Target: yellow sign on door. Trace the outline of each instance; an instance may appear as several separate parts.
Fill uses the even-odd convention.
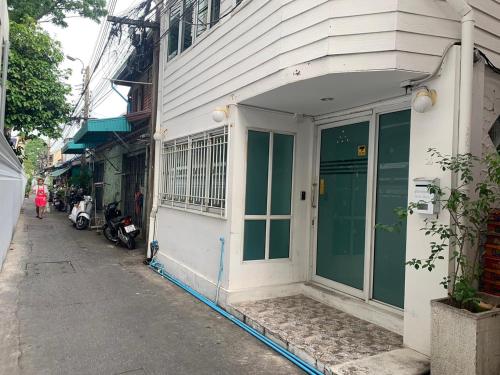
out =
[[[357,152],[358,157],[365,157],[367,154],[367,146],[365,145],[358,145]]]
[[[319,191],[320,195],[324,195],[325,193],[325,181],[322,177],[320,180],[319,189]]]

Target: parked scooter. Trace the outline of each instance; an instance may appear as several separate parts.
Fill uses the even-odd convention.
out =
[[[82,200],[77,204],[73,208],[69,217],[70,221],[72,221],[76,228],[76,229],[81,230],[86,229],[90,225],[90,221],[92,208],[92,200],[91,196],[84,196]]]
[[[68,210],[69,213],[71,213],[73,209],[74,206],[78,204],[82,201],[84,196],[83,191],[84,190],[80,188],[76,189],[73,185],[70,189],[67,202]]]
[[[58,195],[56,195],[53,200],[53,204],[56,210],[61,211],[61,212],[65,211],[66,207],[66,205],[62,198]]]
[[[130,251],[135,248],[135,237],[139,234],[140,230],[132,223],[132,218],[129,216],[122,216],[121,212],[118,208],[119,202],[115,201],[105,206],[104,213],[106,223],[104,224],[102,228],[104,236],[110,241],[114,243],[120,243],[127,247]]]

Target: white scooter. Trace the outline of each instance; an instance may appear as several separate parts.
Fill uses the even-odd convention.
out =
[[[82,200],[78,204],[74,206],[69,216],[69,220],[72,221],[77,230],[81,230],[86,229],[90,224],[91,215],[92,207],[92,196],[84,196]]]

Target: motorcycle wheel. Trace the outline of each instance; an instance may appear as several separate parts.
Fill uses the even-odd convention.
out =
[[[136,243],[135,244],[135,240],[134,238],[129,236],[127,240],[127,241],[126,245],[129,250],[131,250],[135,249]]]
[[[115,243],[117,241],[116,238],[113,237],[112,233],[112,229],[107,225],[106,224],[103,228],[103,233],[106,239],[110,241]]]
[[[86,229],[89,223],[87,219],[83,216],[79,216],[76,221],[76,228],[77,230],[81,230]]]

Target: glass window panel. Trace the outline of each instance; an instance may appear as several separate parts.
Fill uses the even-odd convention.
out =
[[[211,26],[212,26],[218,22],[220,18],[220,0],[211,0]]]
[[[291,212],[291,201],[292,183],[293,161],[294,138],[292,135],[274,134],[273,139],[273,154],[272,177],[271,202],[271,215],[289,215]]]
[[[243,259],[244,261],[265,259],[266,228],[266,220],[246,220],[244,227],[244,240]]]
[[[195,22],[194,17],[194,0],[184,0],[183,25],[183,40],[182,49],[183,51],[191,46],[193,41],[193,34],[194,28],[193,26]]]
[[[246,215],[266,215],[267,211],[268,170],[269,154],[269,142],[270,134],[266,132],[252,131],[248,131],[247,154],[246,192],[245,211]]]
[[[399,222],[393,209],[407,206],[408,178],[410,134],[410,110],[381,115],[379,119],[379,138],[377,176],[376,211],[376,223],[387,224],[393,224]],[[373,298],[391,305],[403,308],[404,302],[405,261],[406,255],[406,222],[398,232],[390,232],[380,229],[376,230],[375,234]]]
[[[180,16],[180,2],[170,8],[169,24],[168,45],[168,57],[171,58],[177,55],[178,49],[179,38]]]
[[[290,238],[290,219],[284,220],[271,220],[270,225],[270,231],[269,254],[269,259],[289,258]]]
[[[208,6],[208,0],[199,0],[198,5],[197,29],[197,35],[201,35],[207,28]]]

